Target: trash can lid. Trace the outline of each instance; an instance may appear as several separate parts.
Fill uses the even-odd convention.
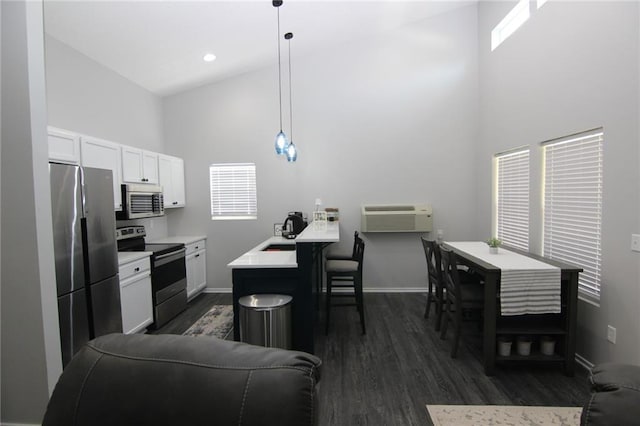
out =
[[[292,301],[292,296],[287,295],[273,294],[255,294],[241,297],[238,301],[241,306],[249,307],[262,308],[274,308],[284,306]]]

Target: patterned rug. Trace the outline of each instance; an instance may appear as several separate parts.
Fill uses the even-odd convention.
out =
[[[579,426],[582,407],[554,407],[532,406],[464,405],[427,405],[428,412],[435,426],[545,426],[549,425],[556,426]]]
[[[188,329],[182,335],[201,336],[212,336],[222,339],[226,339],[231,333],[233,329],[233,309],[231,305],[215,305],[200,318]]]

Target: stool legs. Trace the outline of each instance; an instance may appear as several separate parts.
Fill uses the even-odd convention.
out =
[[[339,304],[334,306],[356,306],[359,314],[362,330],[362,334],[366,334],[363,297],[362,280],[358,275],[353,278],[353,285],[354,293],[353,295],[341,294],[336,295],[336,297],[355,297],[355,303],[345,304]],[[325,334],[328,335],[330,320],[331,303],[333,283],[332,276],[327,273],[326,296],[326,325]],[[344,285],[340,285],[337,287],[345,287]]]

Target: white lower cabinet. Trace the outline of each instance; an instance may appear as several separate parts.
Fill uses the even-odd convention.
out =
[[[120,265],[120,287],[123,333],[128,334],[136,333],[145,330],[147,326],[153,322],[153,316],[152,295],[149,257],[144,258],[128,263]]]
[[[187,295],[188,299],[191,299],[201,292],[206,286],[206,252],[205,239],[186,245],[186,259],[187,285]]]

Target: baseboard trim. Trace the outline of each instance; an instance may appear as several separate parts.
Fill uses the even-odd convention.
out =
[[[17,423],[6,423],[2,422],[1,424],[0,422],[0,426],[39,426],[39,424],[35,424]]]
[[[232,292],[232,288],[208,288],[208,287],[203,290],[203,293],[214,293],[227,294],[231,294]]]
[[[402,288],[364,288],[363,291],[365,293],[427,293],[427,288],[404,287]],[[206,288],[202,291],[205,293],[213,293],[228,294],[232,293],[232,288]]]

